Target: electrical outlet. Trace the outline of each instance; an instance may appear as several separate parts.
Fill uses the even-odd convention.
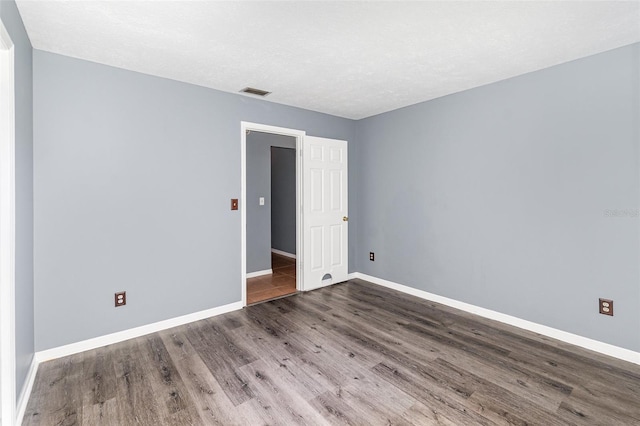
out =
[[[613,301],[611,300],[599,298],[599,313],[605,315],[613,316]]]
[[[375,259],[375,257],[374,252],[370,252],[369,255],[369,259],[370,261],[374,261]]]
[[[115,307],[118,307],[126,305],[126,293],[124,290],[123,292],[119,292],[115,293]]]

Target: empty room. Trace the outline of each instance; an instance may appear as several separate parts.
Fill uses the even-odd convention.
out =
[[[0,0],[0,425],[640,425],[640,1],[128,1]]]

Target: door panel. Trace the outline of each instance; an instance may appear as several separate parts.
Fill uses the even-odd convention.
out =
[[[341,266],[343,261],[342,256],[342,243],[344,238],[343,235],[343,225],[331,225],[331,248],[330,252],[331,258],[331,266],[334,267]]]
[[[347,142],[345,141],[306,136],[303,143],[304,193],[303,211],[304,229],[304,249],[303,270],[304,290],[309,290],[335,283],[346,281],[348,274],[348,241],[347,162]],[[322,281],[326,274],[331,274],[331,280]]]
[[[329,170],[330,180],[330,207],[332,211],[342,211],[342,172],[337,170]]]
[[[310,251],[312,255],[310,264],[311,266],[311,270],[314,271],[322,270],[324,267],[324,259],[323,255],[324,249],[324,228],[321,226],[313,226],[310,230],[310,245],[311,249]]]
[[[324,192],[323,183],[323,173],[322,169],[316,169],[311,169],[311,182],[310,182],[312,194],[311,212],[316,213],[321,213],[323,210],[323,196]]]

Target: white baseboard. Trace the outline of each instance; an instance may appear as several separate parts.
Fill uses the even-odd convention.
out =
[[[265,275],[268,275],[273,273],[272,269],[268,269],[268,270],[257,271],[255,272],[247,273],[246,276],[247,279]]]
[[[215,316],[237,310],[242,309],[242,301],[229,304],[210,309],[189,314],[126,330],[90,339],[54,348],[36,352],[35,359],[38,364],[50,360],[116,343],[192,322]]]
[[[24,384],[17,401],[16,420],[16,425],[22,425],[23,419],[35,380],[38,367],[38,363],[34,354]]]
[[[289,253],[287,252],[272,248],[271,251],[273,253],[287,257],[291,258],[296,259],[296,254]]]
[[[434,294],[390,281],[360,273],[354,273],[354,278],[359,278],[366,281],[421,298],[442,304],[490,319],[494,320],[530,331],[610,356],[640,365],[640,353],[585,337],[536,323],[498,312]]]
[[[23,388],[17,403],[17,417],[16,424],[21,424],[25,413],[28,402],[34,383],[39,364],[43,362],[127,340],[207,318],[242,309],[242,301],[229,304],[210,309],[189,314],[118,332],[70,344],[38,352],[35,353]]]
[[[594,351],[640,365],[640,353],[581,336],[473,305],[386,280],[356,272],[348,274],[348,279],[358,278],[385,287],[435,302],[530,331]],[[17,403],[17,424],[21,424],[33,386],[39,363],[116,343],[203,319],[242,309],[242,301],[229,304],[206,310],[98,337],[42,351],[36,352],[32,361],[25,383]]]

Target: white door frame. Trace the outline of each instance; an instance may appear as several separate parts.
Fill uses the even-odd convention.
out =
[[[247,183],[246,174],[247,170],[246,165],[246,142],[247,131],[255,131],[282,135],[296,137],[296,256],[297,260],[296,265],[297,272],[296,285],[296,289],[300,291],[304,290],[304,280],[302,267],[304,258],[303,253],[303,237],[302,196],[303,187],[302,183],[303,167],[301,154],[303,141],[307,132],[304,131],[261,124],[241,121],[241,196],[239,202],[239,208],[241,215],[241,282],[242,306],[247,306],[246,279],[246,254],[247,250],[246,231],[246,215]]]
[[[9,34],[0,20],[0,236],[0,370],[1,380],[0,395],[2,426],[13,425],[16,420],[16,376],[15,331],[15,115],[14,62],[14,47]]]

